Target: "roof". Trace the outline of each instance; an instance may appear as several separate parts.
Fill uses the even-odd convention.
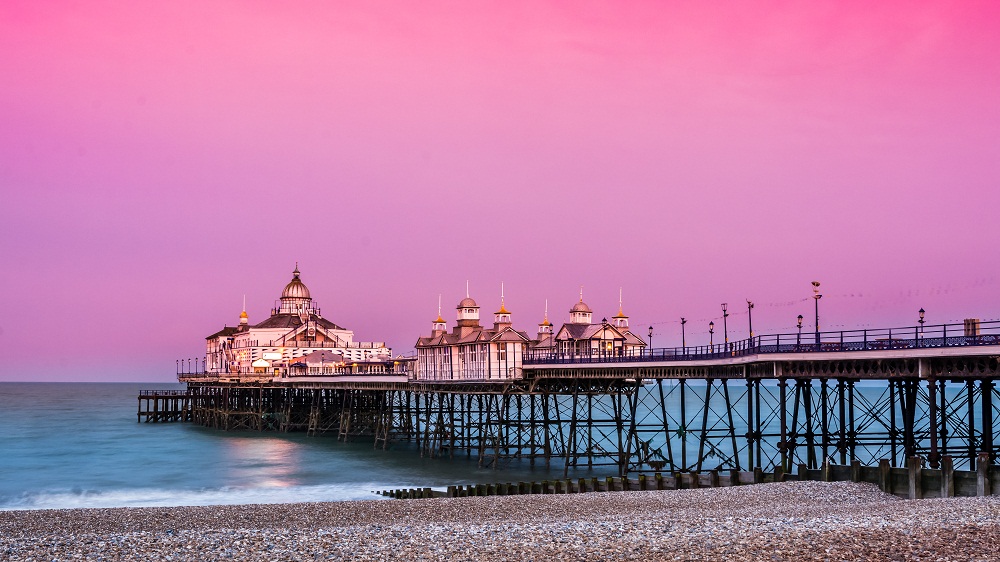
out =
[[[207,340],[215,339],[221,337],[227,337],[232,335],[237,332],[237,327],[232,327],[226,326],[221,330],[213,334],[206,337]]]
[[[300,357],[298,361],[303,361],[307,364],[334,363],[344,362],[344,355],[328,350],[318,350]]]
[[[592,309],[581,300],[577,303],[570,309],[570,313],[581,312],[592,313]]]
[[[564,330],[571,340],[588,340],[594,338],[600,331],[607,330],[616,333],[619,337],[627,339],[627,334],[624,334],[613,326],[609,324],[564,324],[556,335],[561,336]]]
[[[457,308],[478,308],[476,301],[469,297],[465,297],[458,305]]]
[[[640,346],[646,346],[649,344],[644,340],[631,332],[627,332],[624,334],[627,345],[628,344]]]
[[[310,299],[311,297],[308,289],[300,279],[300,273],[296,263],[296,267],[293,273],[293,278],[285,287],[281,296],[282,299],[290,298],[299,299]]]
[[[292,329],[301,326],[303,323],[297,314],[282,313],[273,315],[261,322],[253,326],[253,328],[261,329],[272,328]],[[343,330],[345,329],[326,319],[310,313],[309,320],[328,330]]]
[[[475,329],[463,335],[456,333],[445,333],[435,336],[419,337],[414,347],[449,346],[491,341],[528,341],[532,339],[524,332],[507,327],[499,330],[489,329]]]

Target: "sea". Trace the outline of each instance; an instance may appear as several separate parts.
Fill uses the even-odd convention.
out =
[[[475,458],[422,458],[413,446],[402,444],[377,451],[370,440],[339,442],[334,435],[309,436],[299,433],[225,432],[188,423],[138,423],[136,414],[139,389],[183,389],[180,384],[130,383],[51,383],[1,382],[0,387],[0,510],[309,502],[380,499],[379,490],[422,487],[442,489],[453,484],[541,480],[562,475],[562,469],[513,463],[500,470],[479,467]]]
[[[538,481],[563,477],[563,464],[556,459],[551,466],[522,459],[506,462],[499,470],[479,467],[476,457],[457,452],[454,458],[423,458],[412,443],[394,443],[389,450],[375,449],[371,438],[342,442],[333,435],[217,430],[190,423],[138,423],[136,414],[140,389],[184,389],[182,384],[146,383],[32,383],[0,382],[0,510],[99,507],[160,506],[339,501],[384,498],[374,492],[402,488],[432,487],[443,491],[448,485],[497,482]],[[748,431],[743,416],[745,398],[735,380],[733,408],[728,407],[722,392],[712,393],[708,418],[700,419],[704,409],[695,407],[705,388],[704,381],[691,381],[686,422],[677,428],[680,410],[676,381],[664,381],[662,406],[657,391],[643,392],[635,417],[641,424],[656,420],[662,407],[673,420],[674,459],[689,463],[700,446],[697,428],[705,421],[711,433],[706,450],[706,469],[717,459],[730,458],[735,444],[745,457],[743,437],[733,443],[725,426],[731,416],[738,437]],[[888,399],[885,382],[857,383],[858,408],[883,408]],[[966,420],[967,404],[962,402],[960,384],[948,386],[948,412],[956,420]],[[857,445],[862,463],[892,456],[885,442]],[[616,476],[616,468],[605,466],[571,468],[570,478]],[[658,421],[652,432],[639,431],[650,450],[662,453],[667,450]],[[762,387],[762,406],[765,411],[777,411],[777,389],[771,381]],[[765,434],[780,435],[780,417],[772,413],[763,420]],[[859,417],[859,424],[876,432],[885,429],[885,421]],[[594,418],[608,415],[607,399],[595,398]],[[773,442],[766,447],[772,457],[758,460],[764,466],[778,462]],[[918,415],[926,419],[920,403]],[[925,434],[919,444],[927,446]]]

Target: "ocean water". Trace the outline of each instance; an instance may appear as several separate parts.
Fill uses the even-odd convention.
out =
[[[159,506],[336,501],[381,498],[371,491],[428,486],[440,488],[453,484],[546,479],[563,471],[515,464],[498,471],[478,468],[475,458],[424,459],[409,445],[395,445],[389,451],[375,450],[370,441],[338,442],[334,436],[218,431],[187,423],[146,424],[136,422],[137,396],[140,389],[184,388],[169,384],[41,383],[0,383],[0,509],[36,509],[90,507]]]

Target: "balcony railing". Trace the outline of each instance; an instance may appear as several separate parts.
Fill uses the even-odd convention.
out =
[[[672,361],[696,361],[766,354],[819,352],[849,352],[1000,345],[1000,321],[977,322],[972,328],[964,324],[947,324],[885,329],[874,329],[763,335],[732,342],[698,346],[651,349],[631,354],[608,353],[596,349],[589,353],[529,350],[522,361],[526,365],[574,363],[598,363]]]

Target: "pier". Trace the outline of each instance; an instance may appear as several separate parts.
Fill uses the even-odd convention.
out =
[[[502,380],[421,380],[414,376],[412,362],[388,362],[378,376],[354,372],[310,374],[219,374],[181,371],[177,377],[189,387],[175,394],[146,391],[140,397],[139,421],[188,421],[223,430],[290,431],[335,435],[340,440],[366,438],[382,449],[399,442],[413,443],[422,456],[475,458],[481,466],[499,468],[515,460],[563,467],[566,476],[574,468],[609,467],[621,474],[668,472],[695,473],[719,470],[818,470],[825,464],[878,466],[883,459],[892,467],[905,467],[915,458],[931,470],[939,470],[946,455],[957,469],[976,470],[980,463],[995,464],[999,450],[997,443],[1000,322],[983,322],[970,331],[968,324],[818,333],[807,342],[798,334],[764,335],[726,344],[645,350],[639,354],[525,352],[516,377]]]

